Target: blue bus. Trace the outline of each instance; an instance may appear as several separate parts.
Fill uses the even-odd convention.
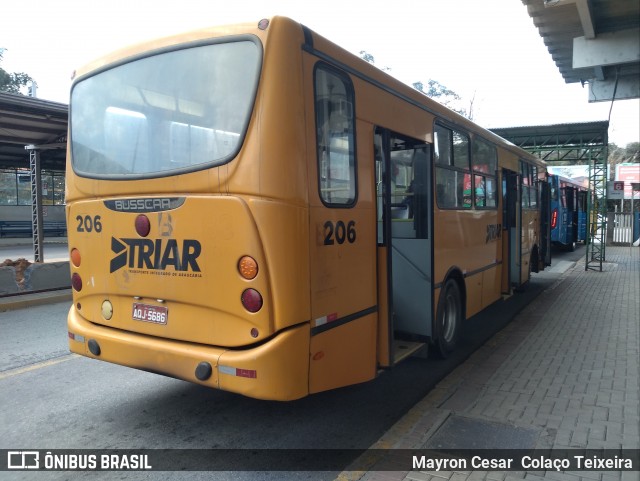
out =
[[[551,240],[553,244],[567,249],[571,251],[575,250],[576,242],[586,242],[587,220],[587,199],[588,191],[585,186],[574,180],[552,174],[547,177],[550,185],[551,195]]]

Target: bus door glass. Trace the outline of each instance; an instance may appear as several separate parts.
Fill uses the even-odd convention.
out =
[[[378,241],[387,247],[389,303],[394,337],[426,338],[431,335],[432,258],[431,253],[432,244],[430,232],[431,216],[430,186],[431,182],[431,147],[424,142],[377,128],[375,137],[378,202]]]
[[[503,207],[504,229],[508,237],[507,248],[508,278],[509,276],[508,289],[519,286],[521,277],[521,258],[522,236],[521,226],[522,222],[522,207],[520,199],[521,194],[520,187],[520,175],[513,171],[507,169],[503,169]]]
[[[539,202],[541,225],[540,238],[541,250],[540,248],[541,259],[547,267],[551,264],[551,185],[546,181],[539,182],[540,192],[540,204]]]
[[[579,190],[577,193],[577,197],[578,229],[577,227],[578,235],[577,240],[582,241],[586,241],[586,237],[587,201],[587,191],[583,190]]]
[[[577,215],[575,193],[575,187],[568,186],[563,188],[563,194],[565,198],[565,209],[563,215],[564,227],[566,230],[565,239],[565,243],[571,245],[569,244],[575,243],[577,235]]]

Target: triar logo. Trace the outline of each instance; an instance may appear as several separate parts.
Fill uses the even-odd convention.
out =
[[[165,270],[171,265],[175,271],[186,271],[201,272],[197,260],[201,252],[201,245],[199,241],[186,239],[179,245],[177,239],[119,239],[112,237],[111,242],[111,251],[117,255],[110,260],[110,272],[112,273],[126,266],[130,268],[157,270]]]

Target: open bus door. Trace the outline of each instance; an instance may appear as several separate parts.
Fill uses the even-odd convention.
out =
[[[551,265],[551,193],[550,184],[546,181],[539,182],[540,192],[540,217],[541,221],[540,232],[540,260],[543,264],[542,267]]]
[[[585,190],[577,190],[577,238],[575,238],[579,241],[586,242],[586,229],[587,207],[587,198],[588,192]]]
[[[380,312],[380,340],[387,345],[379,345],[380,352],[379,361],[382,366],[390,366],[425,347],[427,339],[432,337],[433,308],[431,210],[431,145],[378,127],[375,133],[375,151],[378,233],[378,292]]]
[[[564,187],[565,194],[566,206],[565,212],[566,214],[566,221],[565,225],[566,233],[565,237],[567,246],[570,251],[574,251],[578,233],[578,214],[576,200],[576,187]]]
[[[503,272],[503,293],[507,294],[511,294],[511,290],[521,285],[522,222],[522,206],[521,202],[520,177],[518,173],[504,168],[502,172],[503,218],[503,230],[506,234],[503,243],[503,260],[507,265]]]

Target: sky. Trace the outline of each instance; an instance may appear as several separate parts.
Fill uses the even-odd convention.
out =
[[[636,100],[588,103],[588,86],[565,83],[521,0],[325,0],[312,2],[305,0],[172,0],[30,0],[6,3],[0,11],[0,47],[6,49],[2,66],[7,72],[25,72],[37,81],[39,98],[68,104],[72,72],[77,68],[113,50],[138,42],[204,27],[251,21],[276,15],[285,15],[296,20],[355,54],[363,50],[374,56],[376,65],[407,84],[434,79],[463,97],[462,106],[469,109],[472,98],[474,121],[486,128],[543,125],[607,120],[611,109],[609,141],[621,146],[640,139],[640,102]]]

